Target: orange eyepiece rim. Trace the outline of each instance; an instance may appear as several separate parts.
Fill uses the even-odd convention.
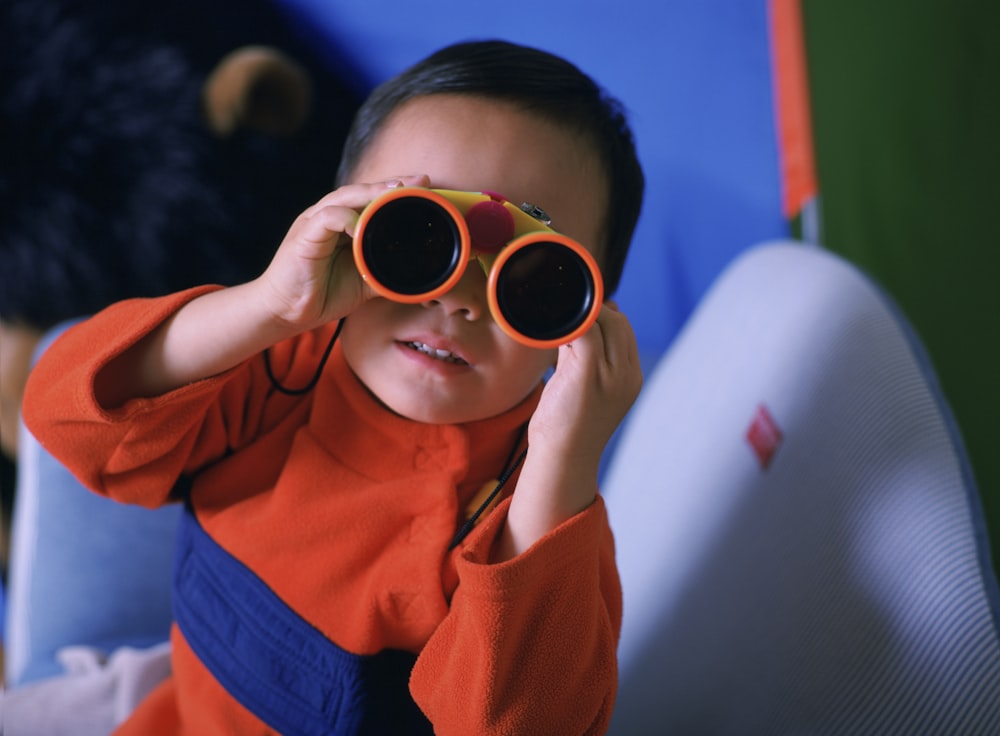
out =
[[[551,349],[578,339],[596,322],[604,300],[603,280],[596,260],[590,252],[574,239],[554,231],[539,231],[526,234],[516,238],[500,252],[490,270],[487,289],[487,295],[490,312],[499,327],[511,338],[530,347],[540,349]],[[536,243],[557,244],[567,248],[582,260],[590,274],[593,285],[593,294],[586,314],[578,326],[568,333],[546,340],[533,338],[517,330],[505,317],[498,302],[497,291],[498,281],[507,261],[521,250]]]
[[[433,300],[450,291],[461,279],[471,254],[471,241],[468,227],[459,208],[446,197],[431,189],[412,187],[404,187],[387,191],[368,204],[360,215],[355,231],[352,248],[355,264],[364,279],[371,287],[379,295],[400,303],[415,304]],[[401,293],[393,290],[378,280],[367,264],[363,251],[365,229],[372,218],[387,203],[404,198],[422,198],[433,202],[446,211],[453,221],[458,231],[460,252],[458,260],[459,265],[442,284],[428,291],[417,294]]]

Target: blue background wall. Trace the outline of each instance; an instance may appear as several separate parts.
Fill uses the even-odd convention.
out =
[[[302,19],[316,39],[364,91],[444,45],[467,39],[502,38],[543,48],[572,60],[623,102],[629,113],[648,180],[645,206],[617,300],[633,321],[642,350],[649,356],[663,351],[705,289],[734,254],[755,242],[788,232],[781,212],[767,26],[767,3],[726,0],[686,0],[666,3],[553,0],[475,5],[455,0],[426,4],[395,2],[348,3],[325,0],[283,0]]]

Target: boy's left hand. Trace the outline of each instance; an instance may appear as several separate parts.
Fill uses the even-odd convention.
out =
[[[612,435],[638,396],[643,381],[635,336],[629,321],[612,303],[603,307],[596,323],[585,335],[559,349],[555,372],[548,381],[528,428],[528,453],[516,487],[498,557],[509,558],[525,550],[542,536],[592,503],[597,493],[597,475],[602,454]]]
[[[606,303],[602,309],[594,326],[578,339],[559,348],[556,369],[546,385],[529,427],[529,447],[540,450],[550,459],[587,467],[596,471],[603,450],[639,394],[643,382],[635,336],[628,319],[611,303]]]

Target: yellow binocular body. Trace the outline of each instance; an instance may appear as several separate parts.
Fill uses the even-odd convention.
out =
[[[434,300],[451,290],[461,279],[471,258],[479,261],[487,274],[487,299],[491,315],[504,332],[521,343],[538,348],[552,348],[576,339],[594,324],[603,302],[603,283],[598,265],[592,255],[578,242],[549,228],[542,211],[527,204],[519,207],[496,194],[410,187],[393,189],[371,202],[362,212],[354,235],[353,254],[360,273],[377,293],[396,302],[417,303]]]

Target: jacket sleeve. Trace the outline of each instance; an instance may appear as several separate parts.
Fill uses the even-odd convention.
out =
[[[459,582],[449,612],[418,658],[411,679],[411,692],[440,735],[477,734],[603,734],[607,730],[617,690],[617,645],[621,624],[621,588],[614,560],[614,543],[601,496],[591,506],[552,532],[519,557],[500,564],[488,564],[489,550],[505,518],[508,501],[486,520],[458,561]]]
[[[59,460],[88,488],[119,501],[153,507],[172,500],[171,493],[179,478],[216,461],[260,432],[263,424],[275,421],[275,413],[287,412],[293,400],[283,397],[273,398],[259,358],[229,372],[181,388],[158,397],[131,400],[120,408],[110,409],[100,405],[95,394],[95,380],[104,366],[152,331],[189,300],[215,287],[203,287],[160,298],[128,300],[114,305],[66,331],[42,355],[30,373],[22,408],[25,424],[46,450]],[[285,348],[276,359],[279,375],[291,364]]]

